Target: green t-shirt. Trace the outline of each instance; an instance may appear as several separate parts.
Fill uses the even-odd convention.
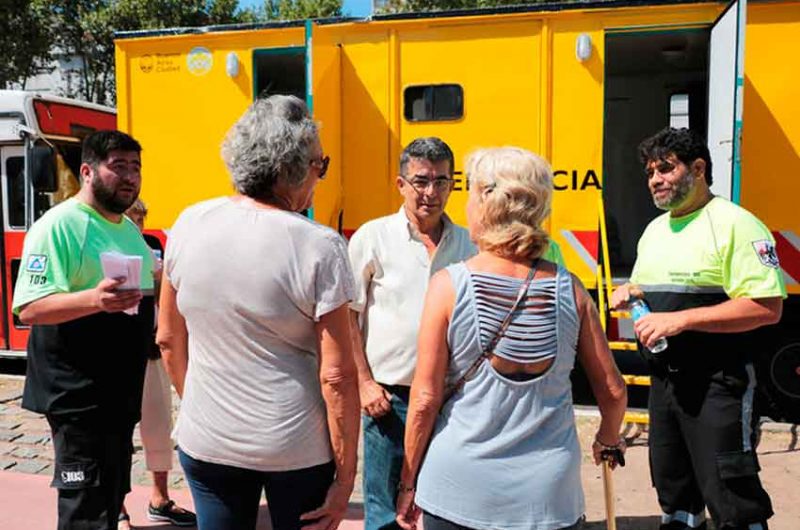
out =
[[[22,259],[13,297],[13,311],[18,314],[21,307],[31,302],[56,293],[69,293],[94,288],[104,277],[99,254],[108,251],[115,251],[128,255],[140,255],[143,259],[140,283],[143,294],[153,294],[153,256],[137,227],[131,220],[124,216],[118,224],[110,222],[90,206],[75,199],[71,198],[52,208],[32,226],[25,239]]]
[[[685,216],[674,218],[668,212],[654,219],[647,227],[638,244],[637,258],[631,277],[631,282],[643,286],[645,291],[669,289],[673,292],[700,292],[708,288],[721,288],[729,298],[755,298],[786,297],[786,290],[775,247],[774,240],[768,228],[751,213],[725,199],[715,197],[704,207]]]
[[[566,268],[565,262],[559,246],[554,240],[550,239],[548,248],[546,252],[540,258],[549,261]]]

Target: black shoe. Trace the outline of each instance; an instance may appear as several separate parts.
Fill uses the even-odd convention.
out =
[[[192,512],[176,506],[174,500],[170,500],[158,508],[148,504],[148,519],[152,521],[168,522],[175,526],[184,527],[196,526],[196,515]]]

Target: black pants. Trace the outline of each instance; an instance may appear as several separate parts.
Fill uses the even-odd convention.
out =
[[[423,512],[423,526],[424,530],[473,530],[468,527],[455,523],[443,518],[434,515],[427,512]],[[559,530],[577,530],[581,528],[583,522],[579,521],[572,525]]]
[[[664,515],[662,528],[702,528],[706,504],[718,530],[749,529],[751,524],[760,524],[766,530],[766,520],[773,514],[770,500],[758,477],[759,466],[753,445],[758,417],[753,409],[754,375],[743,370],[733,376],[722,371],[706,377],[679,372],[653,376],[649,397],[650,428],[649,441],[651,475]]]
[[[130,473],[133,448],[132,443],[133,423],[129,426],[111,426],[104,422],[93,418],[79,417],[48,416],[55,453],[54,476],[51,486],[58,489],[58,530],[116,530],[120,511],[125,496],[130,490]]]

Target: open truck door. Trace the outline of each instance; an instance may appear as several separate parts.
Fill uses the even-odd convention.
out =
[[[713,193],[737,203],[741,203],[742,175],[741,171],[742,135],[743,128],[744,56],[747,0],[736,0],[730,4],[712,26],[709,55],[708,144],[712,160]],[[759,412],[775,420],[796,423],[800,422],[800,378],[797,373],[800,362],[800,336],[797,329],[795,310],[787,311],[785,306],[783,319],[778,325],[758,329],[760,350],[754,353],[758,384]]]
[[[711,31],[709,53],[708,118],[707,138],[712,162],[713,183],[711,189],[714,194],[728,199],[736,203],[740,203],[741,175],[741,148],[744,78],[744,53],[747,0],[734,0],[713,24]]]

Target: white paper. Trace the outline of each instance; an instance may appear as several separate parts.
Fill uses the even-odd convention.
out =
[[[137,255],[127,255],[114,251],[105,252],[100,255],[104,277],[108,279],[125,278],[125,281],[116,288],[119,290],[139,290],[141,286],[140,282],[142,266],[142,257]],[[126,314],[133,315],[138,314],[138,304],[124,311]]]

